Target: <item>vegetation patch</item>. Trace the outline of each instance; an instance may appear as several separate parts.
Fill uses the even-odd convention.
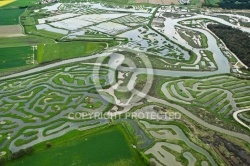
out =
[[[250,1],[246,0],[236,0],[238,1],[232,0],[223,0],[218,3],[220,7],[224,8],[233,9],[250,9]]]

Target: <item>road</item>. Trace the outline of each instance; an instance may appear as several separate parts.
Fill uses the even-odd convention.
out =
[[[250,129],[250,127],[239,119],[238,116],[238,114],[243,112],[250,111],[250,108],[246,108],[248,109],[239,110],[234,112],[233,114],[233,118],[239,123],[245,127],[249,129]]]

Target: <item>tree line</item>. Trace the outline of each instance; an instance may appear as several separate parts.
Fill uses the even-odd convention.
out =
[[[229,26],[220,24],[209,24],[208,27],[211,31],[217,35],[226,45],[241,61],[249,67],[250,67],[250,34],[246,32],[244,32],[239,29],[233,28]]]
[[[206,6],[213,7],[219,7],[229,9],[250,9],[250,0],[221,0],[220,2],[214,3],[214,0],[206,0]]]

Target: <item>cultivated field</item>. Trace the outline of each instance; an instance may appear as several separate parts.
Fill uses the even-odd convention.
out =
[[[28,157],[14,162],[9,164],[13,166],[19,166],[26,165],[24,166],[41,165],[49,165],[53,164],[57,165],[66,166],[70,165],[72,163],[76,163],[80,165],[101,165],[105,162],[105,165],[113,165],[126,166],[131,165],[144,166],[146,165],[141,158],[136,150],[131,147],[129,137],[126,132],[122,126],[115,126],[111,127],[101,128],[104,130],[94,130],[87,135],[82,132],[78,132],[79,136],[75,138],[73,137],[69,138],[74,142],[64,141],[61,139],[56,139],[51,141],[54,147],[56,144],[57,146],[42,152],[36,154],[31,157]],[[57,158],[57,160],[54,160],[55,156],[55,154],[61,153]]]
[[[23,66],[35,64],[37,60],[37,52],[35,47],[29,46],[26,46],[22,47],[12,47],[0,48],[1,55],[0,56],[0,69],[6,69],[15,68]]]
[[[97,53],[103,50],[103,49],[107,47],[108,43],[102,42],[71,42],[69,43],[65,42],[61,42],[63,43],[47,44],[42,44],[38,45],[38,63],[49,62],[49,61],[58,60],[67,59],[75,57],[87,56],[93,54]]]
[[[14,25],[19,24],[19,17],[25,10],[26,9],[22,9],[14,8],[15,9],[9,8],[11,9],[0,9],[0,25]]]
[[[0,37],[13,37],[24,36],[22,27],[19,25],[6,25],[4,26],[0,26]]]
[[[8,4],[7,4],[3,6],[0,7],[4,8],[8,8],[24,6],[33,5],[40,1],[40,0],[1,0],[0,3],[4,3],[8,2]],[[9,2],[11,1],[11,3],[9,3]]]
[[[0,3],[0,7],[1,7],[14,2],[16,0],[1,0]]]

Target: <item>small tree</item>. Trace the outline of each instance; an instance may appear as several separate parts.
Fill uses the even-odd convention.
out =
[[[34,151],[34,147],[33,146],[29,146],[31,147],[27,147],[25,150],[25,153],[28,154],[32,154]]]
[[[52,146],[51,142],[47,142],[46,144],[46,148],[50,148]]]
[[[5,163],[5,158],[4,157],[0,157],[0,166],[4,165]]]

